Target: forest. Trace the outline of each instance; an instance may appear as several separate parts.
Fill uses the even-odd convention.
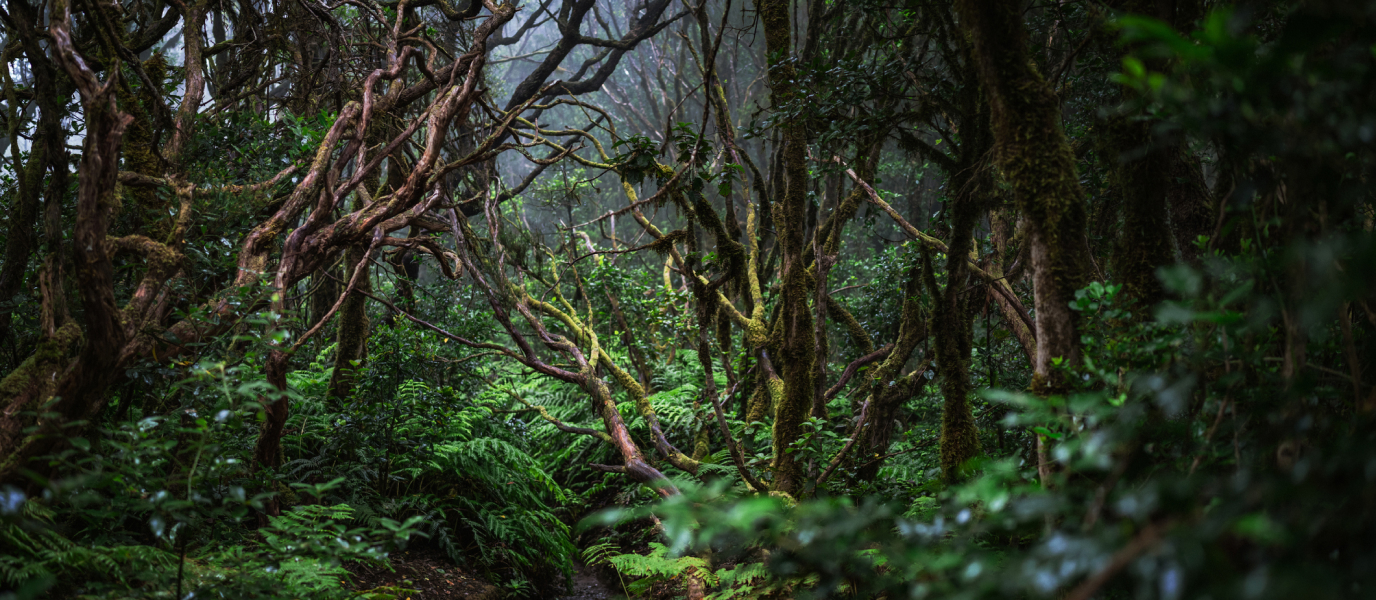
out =
[[[1304,599],[1376,597],[1376,186],[1376,2],[1334,0],[2,0],[0,147],[0,598],[582,599]]]

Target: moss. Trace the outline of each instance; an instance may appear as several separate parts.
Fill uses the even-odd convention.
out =
[[[1153,306],[1163,298],[1163,289],[1155,273],[1157,268],[1173,260],[1166,216],[1166,179],[1170,161],[1162,149],[1152,147],[1151,123],[1120,115],[1112,118],[1098,129],[1101,154],[1110,164],[1110,181],[1122,199],[1123,213],[1122,226],[1109,263],[1114,279],[1124,284],[1125,299],[1140,306]]]
[[[710,428],[708,424],[704,423],[699,429],[695,437],[694,450],[691,460],[699,462],[706,458],[710,453]]]
[[[371,327],[367,311],[367,297],[355,292],[346,298],[341,306],[337,316],[336,351],[333,371],[327,394],[328,399],[346,399],[352,394],[356,376],[367,357],[367,343]],[[346,252],[346,268],[344,282],[353,279],[355,268],[366,254],[366,248],[357,245]],[[369,273],[363,273],[355,289],[366,292],[371,289]],[[362,200],[355,197],[354,206],[361,209]]]
[[[152,107],[160,94],[160,90],[150,90],[136,79],[138,90],[123,85],[117,95],[121,109],[134,118],[124,133],[121,149],[124,169],[147,176],[157,177],[161,175],[161,162],[155,151],[155,129],[151,115]],[[172,231],[173,217],[168,216],[168,208],[154,187],[142,186],[129,189],[127,195],[139,213],[140,220],[143,215],[157,215],[156,219],[144,228],[149,237],[156,239],[165,239]],[[166,75],[166,62],[160,52],[144,63],[144,69],[155,85],[161,85]]]
[[[927,316],[920,298],[921,290],[920,284],[922,269],[912,268],[907,271],[899,330],[894,350],[873,370],[873,374],[862,381],[859,395],[871,402],[871,416],[866,419],[874,425],[861,431],[857,440],[857,451],[851,454],[852,465],[858,468],[857,479],[870,480],[876,476],[881,463],[871,459],[885,454],[891,441],[893,420],[899,407],[911,394],[911,389],[898,384],[898,374],[916,348],[927,336]],[[914,372],[920,374],[925,368]]]
[[[808,215],[807,191],[809,178],[806,162],[806,126],[796,115],[782,118],[779,160],[783,175],[784,189],[778,204],[771,209],[781,252],[783,274],[779,304],[781,329],[780,348],[774,365],[783,379],[783,391],[774,411],[775,419],[772,435],[774,490],[790,493],[800,489],[803,482],[802,466],[786,449],[801,436],[801,425],[811,411],[815,391],[814,381],[815,345],[812,313],[807,305],[811,290],[806,272],[804,230]],[[765,39],[769,65],[768,76],[772,105],[779,107],[793,103],[798,96],[796,71],[789,57],[792,40],[788,1],[782,0],[757,0],[756,5]]]
[[[946,268],[948,279],[944,291],[937,288],[929,253],[924,247],[923,260],[929,294],[935,298],[936,310],[932,313],[930,329],[933,333],[935,356],[941,379],[939,384],[943,397],[941,437],[939,441],[942,477],[948,484],[964,480],[963,465],[980,454],[978,431],[968,399],[971,393],[970,372],[972,314],[967,305],[970,294],[963,293],[968,267],[966,259],[972,244],[972,229],[979,214],[975,207],[976,198],[962,194],[952,199],[953,230]]]
[[[65,369],[73,347],[79,347],[83,334],[81,329],[75,322],[69,322],[57,329],[53,336],[41,342],[35,352],[0,382],[0,400],[5,408],[0,413],[0,448],[18,448],[17,442],[25,429],[33,424],[32,414],[52,393],[56,385],[58,373]]]
[[[777,499],[783,502],[785,506],[789,508],[796,507],[798,503],[795,497],[789,493],[778,491],[772,491],[768,493],[770,497]]]
[[[762,346],[766,343],[768,336],[767,330],[765,324],[758,319],[752,319],[747,329],[747,340],[750,345],[757,348]]]
[[[1085,229],[1087,218],[1084,196],[1078,180],[1075,159],[1061,126],[1060,101],[1033,62],[1019,4],[986,0],[960,0],[957,4],[961,22],[973,41],[973,54],[980,79],[988,95],[997,164],[1013,190],[1017,207],[1027,222],[1034,261],[1033,275],[1036,300],[1038,355],[1033,369],[1044,375],[1051,372],[1052,358],[1060,357],[1075,365],[1079,360],[1079,343],[1075,313],[1068,308],[1074,292],[1089,280],[1091,267],[1086,249]]]
[[[758,386],[751,398],[745,419],[746,423],[753,423],[762,421],[769,412],[772,411],[772,391],[770,382],[766,381],[764,385]],[[782,387],[780,384],[778,391],[782,392]]]
[[[715,318],[717,342],[719,347],[723,353],[730,354],[732,346],[733,336],[732,322],[725,306],[719,306]]]
[[[872,338],[865,330],[858,320],[842,303],[830,300],[827,304],[827,316],[833,320],[843,324],[857,346],[859,355],[866,355],[871,353],[875,350]]]

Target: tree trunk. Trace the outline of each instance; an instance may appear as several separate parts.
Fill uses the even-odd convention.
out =
[[[773,214],[782,252],[782,278],[781,313],[783,332],[781,348],[775,364],[780,370],[784,385],[783,400],[776,406],[773,434],[773,489],[790,495],[801,489],[804,477],[803,466],[787,449],[801,434],[801,425],[812,409],[815,352],[812,312],[807,305],[810,288],[804,253],[804,229],[807,219],[807,196],[806,133],[802,124],[787,118],[782,125],[781,160],[784,188]],[[769,61],[769,83],[772,105],[778,107],[797,100],[796,72],[789,59],[791,40],[789,3],[784,0],[756,0],[756,6],[762,21]]]
[[[34,432],[16,445],[3,448],[7,455],[0,471],[0,480],[8,480],[34,458],[49,453],[65,444],[68,433],[67,424],[93,418],[105,402],[104,390],[123,373],[118,367],[127,335],[114,296],[113,267],[105,248],[109,209],[113,205],[121,137],[132,118],[116,109],[113,82],[100,82],[77,54],[70,37],[70,8],[60,0],[52,5],[50,32],[54,56],[75,83],[81,98],[86,125],[78,187],[77,216],[73,239],[73,264],[85,320],[85,344],[78,357],[62,375],[53,390],[57,399],[45,409]]]
[[[1162,139],[1153,132],[1158,122],[1138,114],[1117,114],[1108,120],[1099,141],[1104,158],[1110,162],[1111,179],[1122,199],[1123,223],[1110,262],[1114,278],[1123,284],[1125,298],[1142,314],[1164,299],[1164,289],[1156,275],[1157,269],[1174,261],[1173,245],[1177,246],[1182,258],[1197,263],[1200,251],[1195,242],[1199,236],[1210,234],[1213,226],[1212,210],[1199,168],[1181,139]],[[1198,11],[1149,0],[1133,0],[1122,7],[1125,11],[1152,15],[1174,25]],[[1169,65],[1165,59],[1149,58],[1146,67],[1153,72],[1165,72]],[[1124,97],[1130,101],[1135,93],[1125,89]],[[1174,223],[1168,214],[1174,213]]]
[[[902,403],[912,396],[913,385],[921,381],[904,382],[901,369],[928,334],[927,317],[919,299],[921,284],[921,267],[913,267],[907,274],[899,332],[892,353],[865,380],[861,393],[867,396],[870,407],[866,422],[860,424],[861,429],[852,435],[857,435],[857,451],[851,457],[858,469],[856,477],[864,482],[876,477],[883,461],[879,459],[886,453],[891,443],[893,432],[892,424]],[[921,378],[923,373],[914,373],[915,377]]]
[[[1076,318],[1069,305],[1076,290],[1089,280],[1090,265],[1085,244],[1086,209],[1073,155],[1060,124],[1060,111],[1057,96],[1036,68],[1028,52],[1028,35],[1022,23],[1020,3],[997,0],[962,0],[957,5],[962,24],[971,35],[978,73],[989,97],[997,163],[1013,190],[1019,211],[1025,218],[1030,249],[1035,297],[1037,354],[1034,364],[1033,390],[1049,392],[1063,387],[1053,370],[1053,358],[1077,365],[1080,357]]]
[[[0,302],[9,302],[24,286],[24,276],[30,257],[38,246],[37,227],[41,200],[60,209],[62,196],[66,193],[68,177],[68,154],[65,148],[61,122],[63,112],[61,103],[75,91],[66,81],[60,79],[53,63],[45,54],[35,31],[34,9],[27,2],[10,2],[10,18],[13,22],[12,32],[18,39],[31,68],[36,102],[39,111],[30,158],[23,168],[15,167],[18,188],[10,213],[2,266],[0,266]],[[0,315],[0,343],[16,343],[8,339],[12,313],[4,310]],[[18,117],[11,122],[10,138],[12,155],[18,157]],[[45,170],[52,173],[45,199],[40,195]],[[61,241],[60,230],[45,233],[49,244]],[[18,106],[16,99],[10,98],[10,106]],[[46,249],[49,253],[56,252],[56,247]],[[54,333],[50,328],[44,334],[50,336]]]
[[[1127,305],[1140,312],[1156,305],[1164,298],[1164,290],[1156,275],[1156,268],[1171,263],[1173,258],[1167,218],[1167,176],[1170,163],[1166,149],[1157,147],[1153,140],[1152,123],[1124,115],[1116,115],[1110,119],[1100,140],[1105,160],[1110,161],[1111,179],[1122,199],[1123,214],[1122,225],[1109,264],[1113,278],[1124,286],[1123,291]]]
[[[969,402],[972,322],[968,299],[972,296],[966,290],[968,283],[968,258],[973,242],[973,228],[979,213],[976,194],[983,191],[978,185],[966,186],[975,188],[971,193],[961,193],[952,198],[952,235],[947,256],[947,279],[945,290],[938,289],[928,252],[924,247],[924,277],[930,294],[935,300],[935,310],[931,318],[934,349],[943,399],[940,451],[942,478],[950,484],[964,479],[963,465],[980,454],[978,432]]]
[[[371,326],[366,309],[367,298],[361,293],[371,291],[370,278],[366,273],[358,280],[357,291],[345,299],[339,311],[334,366],[327,394],[328,398],[338,401],[348,398],[352,394],[357,374],[367,357],[367,342]],[[344,282],[352,281],[355,270],[367,251],[366,247],[358,245],[350,248],[346,253],[345,263],[347,267]]]

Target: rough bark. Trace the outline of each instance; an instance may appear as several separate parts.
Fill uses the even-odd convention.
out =
[[[785,119],[781,126],[782,135],[781,156],[784,189],[773,213],[782,253],[781,312],[783,332],[781,348],[775,366],[780,369],[784,387],[782,402],[776,404],[773,434],[773,490],[790,495],[801,488],[804,478],[803,467],[787,449],[801,434],[801,424],[811,411],[813,402],[816,352],[812,314],[806,302],[811,291],[804,253],[804,230],[807,220],[808,172],[806,162],[806,133],[802,124],[793,119]],[[792,40],[788,2],[781,0],[757,0],[756,5],[761,21],[769,57],[769,84],[772,104],[777,107],[795,101],[799,93],[795,82],[797,75],[789,56]]]
[[[68,166],[61,125],[63,99],[70,96],[73,90],[46,55],[35,32],[35,10],[26,2],[10,1],[9,14],[13,24],[12,33],[18,40],[30,67],[38,115],[30,156],[27,163],[15,169],[17,188],[9,216],[3,260],[0,264],[0,303],[10,302],[25,285],[25,274],[30,258],[39,245],[38,228],[39,210],[45,202],[60,207],[62,194],[66,192]],[[8,340],[12,312],[0,309],[0,343],[14,343]],[[10,125],[11,155],[18,156],[18,115],[12,115]],[[52,172],[51,181],[46,193],[42,193],[44,172]],[[19,105],[15,98],[9,98],[11,108]],[[51,329],[44,333],[51,335]]]
[[[1059,101],[1031,60],[1019,3],[996,0],[962,0],[956,4],[962,23],[973,39],[973,53],[981,82],[989,97],[997,163],[1012,188],[1019,211],[1026,220],[1035,296],[1037,355],[1034,364],[1034,389],[1048,391],[1060,386],[1053,372],[1053,358],[1078,365],[1080,354],[1075,313],[1069,307],[1075,291],[1088,281],[1091,268],[1085,246],[1086,209],[1083,193],[1079,185],[1074,156],[1061,127]]]
[[[1141,309],[1154,306],[1163,299],[1164,291],[1156,275],[1156,269],[1172,261],[1173,255],[1167,220],[1167,178],[1170,162],[1166,149],[1158,147],[1153,141],[1152,122],[1117,114],[1108,121],[1100,141],[1105,159],[1111,162],[1111,181],[1122,199],[1123,215],[1121,227],[1109,263],[1111,277],[1123,285],[1124,298],[1128,306]]]
[[[54,57],[74,82],[80,94],[86,126],[78,185],[77,214],[73,238],[73,266],[85,322],[85,345],[54,387],[55,399],[39,417],[36,429],[15,446],[4,447],[11,451],[0,469],[0,479],[7,479],[34,458],[49,453],[66,442],[66,424],[91,419],[106,401],[103,391],[119,376],[117,366],[127,335],[114,295],[113,268],[106,247],[108,216],[113,204],[121,137],[132,118],[116,109],[115,100],[116,74],[104,82],[99,81],[73,47],[70,29],[70,7],[62,0],[52,3],[49,29]]]

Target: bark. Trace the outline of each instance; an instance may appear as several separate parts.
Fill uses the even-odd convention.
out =
[[[207,3],[188,0],[184,3],[179,3],[183,17],[183,31],[194,33],[182,35],[184,41],[185,91],[180,105],[173,121],[173,129],[168,142],[162,150],[162,154],[176,173],[182,171],[182,153],[187,146],[194,132],[195,121],[200,110],[205,88],[204,70],[200,32],[202,32]]]
[[[81,339],[81,330],[76,324],[69,322],[38,344],[37,350],[17,368],[0,381],[0,395],[5,401],[5,409],[0,415],[0,448],[13,448],[18,446],[23,438],[23,430],[33,423],[26,413],[38,410],[42,401],[51,396],[56,378],[66,366],[72,357],[73,346],[79,346]]]
[[[133,117],[121,149],[123,163],[127,171],[150,177],[159,177],[163,175],[161,161],[155,153],[155,128],[151,112],[155,103],[160,102],[159,90],[149,90],[146,85],[135,89],[123,86],[118,96],[121,107]],[[175,218],[168,218],[168,206],[161,200],[156,188],[151,186],[133,186],[126,189],[124,196],[132,201],[132,206],[126,206],[122,209],[134,211],[132,221],[136,224],[134,233],[143,233],[154,239],[165,241],[174,224]],[[161,54],[157,54],[144,63],[144,70],[156,86],[162,86],[165,77],[166,63]],[[159,215],[157,219],[147,227],[141,226],[145,217],[153,214]]]
[[[9,303],[24,285],[25,275],[30,258],[38,244],[37,226],[41,197],[43,175],[48,166],[48,144],[35,144],[26,164],[21,168],[15,168],[17,188],[9,217],[2,265],[0,263],[0,303]],[[0,342],[7,341],[11,321],[12,309],[0,309]],[[40,109],[40,120],[36,135],[45,139],[54,119],[44,118],[48,111]],[[18,156],[17,133],[17,115],[11,114],[12,131],[10,137],[12,144],[11,155]],[[11,106],[15,105],[15,100],[10,99]]]
[[[367,292],[371,291],[370,278],[366,273],[359,277],[358,292],[350,294],[344,301],[339,311],[334,366],[327,394],[328,398],[342,401],[352,394],[357,374],[367,357],[367,344],[371,326],[366,310]],[[347,272],[344,281],[351,281],[366,252],[366,247],[353,246],[346,253]]]
[[[989,97],[997,163],[1011,187],[1020,213],[1026,219],[1035,297],[1037,354],[1034,364],[1033,389],[1049,392],[1062,384],[1053,373],[1053,358],[1078,365],[1080,354],[1075,313],[1069,307],[1075,291],[1088,281],[1091,267],[1085,245],[1086,203],[1076,175],[1075,159],[1061,127],[1059,101],[1032,61],[1019,3],[996,0],[962,0],[956,4],[962,23],[973,39],[973,52],[979,77]]]
[[[1151,122],[1116,114],[1105,125],[1105,132],[1100,141],[1105,159],[1111,162],[1111,181],[1122,198],[1123,216],[1121,228],[1109,264],[1113,278],[1122,284],[1126,305],[1136,309],[1150,309],[1164,298],[1164,290],[1156,275],[1157,268],[1172,262],[1172,240],[1167,234],[1167,177],[1170,165],[1170,157],[1166,149],[1154,143]]]
[[[797,118],[786,118],[781,125],[782,139],[780,154],[784,189],[772,213],[782,253],[781,310],[782,342],[776,367],[780,369],[784,386],[782,401],[775,406],[775,421],[772,435],[774,480],[771,485],[774,491],[791,494],[801,489],[804,481],[803,466],[787,449],[801,434],[801,423],[807,418],[813,404],[816,351],[812,313],[807,305],[810,288],[804,253],[804,228],[807,221],[807,200],[808,176],[806,161],[806,131]],[[791,41],[789,3],[783,0],[757,0],[755,4],[761,19],[770,64],[768,77],[772,103],[776,108],[798,100],[797,72],[789,60]]]
[[[863,481],[873,480],[883,462],[876,459],[884,455],[892,442],[894,421],[901,406],[913,393],[913,387],[922,377],[924,368],[903,378],[900,372],[918,346],[928,335],[928,320],[920,299],[922,268],[913,266],[907,273],[899,332],[893,350],[865,381],[865,386],[859,391],[867,397],[870,413],[865,423],[859,423],[853,435],[858,438],[858,451],[852,454],[852,460],[858,468],[856,478]]]
[[[848,195],[838,203],[837,207],[814,233],[812,251],[803,259],[812,263],[814,274],[814,310],[815,368],[811,418],[828,419],[826,404],[830,397],[826,394],[829,356],[829,338],[827,330],[827,317],[834,313],[845,313],[844,307],[833,309],[829,289],[829,275],[832,267],[837,263],[841,249],[841,239],[845,226],[856,214],[865,197],[864,189],[857,183]],[[879,154],[886,131],[878,130],[857,143],[859,149],[856,161],[860,179],[872,178],[878,162]],[[854,317],[846,313],[850,320],[842,323],[854,332]],[[840,174],[835,174],[836,187],[839,191],[841,178]],[[870,347],[862,347],[862,353],[872,351],[872,342],[868,342]],[[868,341],[868,336],[861,336],[862,346]]]
[[[1013,293],[1010,281],[1015,279],[1009,274],[1005,280],[1005,268],[1014,268],[1022,272],[1024,265],[1018,264],[1014,267],[1006,264],[1009,243],[1013,237],[1014,224],[1010,222],[1008,212],[1000,199],[989,213],[991,223],[994,252],[989,258],[987,272],[997,280],[1004,280],[1005,286],[991,285],[987,287],[989,294],[997,304],[1007,326],[1017,340],[1029,365],[1034,363],[1037,351],[1033,322],[1022,304]]]
[[[606,437],[602,439],[614,447],[624,460],[622,466],[590,465],[599,470],[624,474],[641,483],[652,486],[662,498],[680,493],[663,474],[650,463],[629,432],[606,382],[596,375],[596,367],[611,365],[598,359],[605,356],[591,330],[583,327],[576,316],[542,307],[542,303],[526,294],[523,288],[513,285],[485,251],[459,211],[451,210],[451,224],[457,249],[465,270],[484,294],[495,318],[518,349],[512,350],[489,344],[476,344],[450,334],[445,334],[460,342],[477,347],[495,349],[536,372],[577,385],[588,395],[593,410],[602,420]],[[589,339],[571,340],[550,332],[531,308],[553,313],[573,329]],[[544,362],[537,355],[532,340],[573,360],[579,371],[574,372]],[[536,334],[530,336],[518,329],[511,318],[514,310]],[[498,228],[494,226],[490,243],[499,251]],[[618,369],[620,383],[634,385],[634,380]],[[585,353],[575,342],[586,342],[591,351]],[[651,413],[646,421],[654,421]]]
[[[1197,263],[1200,251],[1195,242],[1200,235],[1208,235],[1213,224],[1212,211],[1196,158],[1190,154],[1181,139],[1162,138],[1154,132],[1158,122],[1139,114],[1118,114],[1108,118],[1099,141],[1102,155],[1110,162],[1111,181],[1122,198],[1123,216],[1121,228],[1110,261],[1113,277],[1124,285],[1124,297],[1130,305],[1139,309],[1139,316],[1164,299],[1164,289],[1156,275],[1157,269],[1174,261],[1173,245],[1186,260]],[[1170,23],[1195,11],[1169,3],[1134,0],[1122,7],[1124,11],[1151,14]],[[1148,59],[1147,68],[1154,72],[1165,72],[1169,66],[1165,59]],[[1125,91],[1125,101],[1135,101],[1131,91]]]
[[[21,168],[15,167],[17,189],[9,217],[2,265],[0,269],[0,303],[8,303],[24,286],[26,272],[30,258],[39,245],[38,228],[39,210],[45,198],[48,205],[61,207],[61,197],[66,191],[68,166],[61,125],[63,99],[69,97],[73,91],[69,83],[60,77],[58,70],[45,54],[35,31],[34,9],[26,2],[10,1],[9,6],[10,18],[13,22],[12,33],[18,40],[30,67],[38,113],[32,149],[28,162]],[[8,341],[12,312],[0,310],[0,344]],[[12,156],[18,156],[18,115],[13,115],[9,134]],[[41,194],[45,170],[53,173],[46,194]],[[45,328],[45,334],[50,337],[56,328]],[[15,98],[9,98],[10,107],[19,105]],[[49,241],[60,241],[60,234],[56,238],[49,232]],[[55,253],[56,247],[47,250]]]
[[[372,327],[367,314],[367,293],[371,291],[371,277],[365,272],[357,277],[356,292],[345,298],[339,310],[339,322],[336,332],[336,350],[333,369],[327,393],[328,398],[342,401],[352,394],[357,372],[361,370],[367,357],[367,342]],[[345,251],[345,282],[354,281],[358,268],[368,268],[364,260],[368,253],[365,245],[355,244]],[[363,210],[368,190],[376,188],[378,178],[374,176],[366,179],[355,195],[352,206],[355,211]]]
[[[930,325],[943,400],[940,452],[942,478],[948,483],[960,482],[966,475],[963,465],[981,453],[978,432],[969,402],[971,392],[970,373],[972,322],[967,290],[969,275],[967,256],[973,243],[973,227],[978,216],[977,195],[961,193],[952,198],[952,236],[947,257],[947,278],[944,290],[939,289],[930,262],[930,252],[924,249],[924,280],[935,305]]]
[[[127,336],[121,312],[114,302],[113,266],[106,251],[108,216],[113,204],[121,137],[132,118],[117,109],[115,103],[116,73],[106,82],[100,82],[73,47],[70,30],[70,8],[64,0],[51,4],[50,29],[54,57],[74,82],[80,95],[86,127],[78,186],[77,215],[73,238],[73,264],[85,322],[85,346],[54,388],[55,399],[40,416],[35,430],[13,448],[0,468],[0,480],[7,480],[32,459],[49,453],[66,442],[66,424],[91,419],[105,403],[104,391],[121,373],[116,367]]]
[[[486,56],[488,38],[514,15],[514,6],[497,11],[476,29],[470,50],[455,63],[468,62],[465,80],[439,93],[425,116],[428,127],[420,156],[386,201],[380,199],[338,221],[329,221],[337,206],[377,169],[383,157],[388,155],[421,124],[419,120],[370,160],[366,160],[364,141],[373,112],[394,106],[404,90],[395,84],[379,105],[374,104],[373,85],[381,79],[398,80],[415,49],[409,46],[398,52],[396,38],[392,39],[387,68],[374,70],[365,81],[362,103],[347,104],[322,143],[311,168],[284,207],[274,217],[251,233],[240,256],[241,276],[262,271],[277,235],[309,207],[313,208],[303,223],[286,236],[274,274],[274,311],[285,313],[285,290],[322,266],[338,246],[354,245],[370,234],[375,248],[385,232],[398,230],[429,210],[441,198],[439,182],[448,171],[465,165],[464,161],[441,163],[441,152],[453,124],[463,124],[479,94],[478,86]],[[263,398],[268,411],[255,450],[254,466],[261,469],[274,467],[280,458],[280,440],[290,410],[285,399]],[[280,391],[286,390],[285,374],[290,355],[279,348],[273,350],[265,367],[268,380]],[[332,152],[350,127],[358,134],[346,143],[337,160]],[[356,161],[354,175],[340,184],[342,168],[352,158]]]

